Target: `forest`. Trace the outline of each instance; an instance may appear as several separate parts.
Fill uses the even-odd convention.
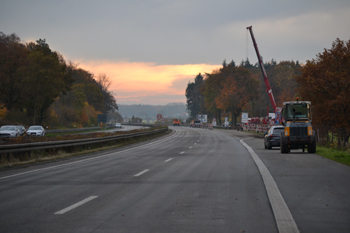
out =
[[[197,114],[207,114],[210,120],[215,117],[220,124],[223,117],[229,117],[230,121],[236,123],[242,112],[248,112],[250,117],[263,117],[267,116],[267,105],[270,113],[273,109],[267,94],[266,89],[258,63],[252,65],[247,58],[238,65],[233,60],[228,64],[224,61],[221,68],[210,73],[198,74],[193,82],[189,83],[186,90],[187,105],[191,118],[195,118]],[[302,67],[298,61],[283,61],[279,63],[272,59],[271,61],[264,64],[265,69],[271,85],[277,106],[282,106],[283,102],[289,100],[294,100],[297,94],[296,90],[297,84],[293,77],[300,75]]]
[[[108,91],[111,81],[105,74],[100,74],[96,76],[88,71],[82,69],[72,62],[66,62],[61,54],[56,51],[52,51],[44,39],[40,39],[35,42],[21,43],[20,38],[16,34],[6,35],[0,31],[0,116],[1,124],[5,124],[42,125],[54,128],[67,127],[79,127],[90,126],[97,123],[97,114],[108,114],[116,119],[122,118],[117,112],[118,106],[112,92]]]
[[[335,133],[343,139],[338,141],[348,142],[350,132],[350,41],[343,41],[338,38],[332,44],[331,48],[317,54],[315,58],[306,61],[306,65],[302,65],[297,61],[282,61],[278,63],[274,60],[263,63],[265,68],[277,106],[283,107],[283,102],[294,101],[298,97],[302,100],[312,101],[312,123],[328,137],[328,132]],[[249,117],[266,117],[268,113],[273,111],[258,63],[252,65],[247,58],[237,66],[233,60],[228,64],[224,61],[221,68],[210,73],[199,74],[195,77],[194,82],[189,82],[186,89],[187,108],[193,120],[197,114],[207,114],[210,121],[215,117],[220,125],[224,117],[228,117],[235,126],[238,121],[242,112],[248,112]]]

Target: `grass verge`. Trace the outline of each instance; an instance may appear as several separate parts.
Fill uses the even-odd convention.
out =
[[[319,146],[317,146],[317,148],[316,153],[324,157],[340,163],[350,166],[350,155],[349,151],[339,150],[335,148],[331,148]]]

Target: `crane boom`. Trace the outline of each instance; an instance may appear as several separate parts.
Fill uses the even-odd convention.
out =
[[[247,28],[250,32],[253,43],[258,59],[263,76],[266,87],[266,90],[269,96],[269,98],[271,102],[274,112],[276,112],[276,104],[272,91],[269,81],[267,77],[266,72],[264,68],[263,62],[260,55],[254,35],[253,36],[252,26],[247,27]]]

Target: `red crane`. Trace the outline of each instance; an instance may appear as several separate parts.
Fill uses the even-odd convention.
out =
[[[276,113],[276,104],[269,81],[267,77],[266,72],[264,68],[263,62],[260,55],[257,45],[257,44],[254,37],[252,29],[252,26],[247,27],[247,28],[250,32],[254,47],[259,61],[260,66],[263,76],[266,87],[266,90],[269,96],[271,103],[273,107],[274,113]],[[267,105],[267,115],[269,115],[269,109]]]

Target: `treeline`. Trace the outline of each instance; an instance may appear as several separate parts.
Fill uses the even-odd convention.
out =
[[[112,83],[104,73],[96,77],[91,73],[78,67],[70,61],[68,64],[60,53],[51,50],[45,40],[40,39],[35,42],[25,43],[21,43],[20,39],[16,34],[6,35],[0,31],[0,118],[8,122],[14,122],[29,125],[38,124],[53,127],[72,127],[89,126],[97,123],[97,114],[110,112],[114,112],[119,108],[112,93],[107,90]]]
[[[131,116],[142,118],[140,119],[153,121],[157,120],[157,115],[160,114],[165,118],[175,118],[184,119],[184,121],[187,117],[186,113],[186,106],[184,103],[178,102],[180,103],[171,103],[164,105],[146,105],[142,104],[136,105],[137,104],[131,105],[119,105],[119,113],[125,117],[130,119],[133,117]]]
[[[224,117],[229,117],[230,121],[236,124],[242,112],[248,112],[250,116],[259,117],[263,117],[267,116],[267,107],[269,107],[269,112],[274,112],[266,92],[266,88],[258,63],[252,65],[248,59],[237,65],[233,60],[228,64],[224,61],[221,68],[205,74],[198,74],[193,82],[189,83],[186,90],[187,105],[191,118],[194,119],[197,114],[207,114],[209,119],[216,118],[220,125]],[[301,74],[301,66],[298,61],[283,61],[279,63],[272,59],[271,61],[264,64],[265,69],[271,85],[277,106],[282,106],[284,101],[295,99],[297,83],[293,77]]]
[[[277,106],[282,106],[283,102],[295,100],[298,95],[301,100],[307,100],[312,102],[312,108],[313,124],[319,128],[323,128],[328,132],[333,132],[337,134],[340,141],[347,142],[350,132],[350,41],[343,41],[337,38],[333,43],[331,49],[324,49],[324,52],[318,54],[316,59],[308,60],[304,66],[301,66],[298,61],[282,61],[278,63],[273,60],[264,64],[265,69],[274,95]],[[267,105],[269,105],[270,112],[274,112],[267,95],[266,89],[260,69],[258,64],[253,65],[247,60],[236,66],[234,61],[228,64],[224,60],[222,68],[203,75],[198,74],[194,81],[189,83],[186,90],[187,105],[191,118],[195,118],[197,114],[208,114],[210,120],[214,117],[220,122],[223,117],[231,116],[231,121],[235,123],[242,112],[248,112],[249,116],[258,117],[262,117],[267,116]]]

